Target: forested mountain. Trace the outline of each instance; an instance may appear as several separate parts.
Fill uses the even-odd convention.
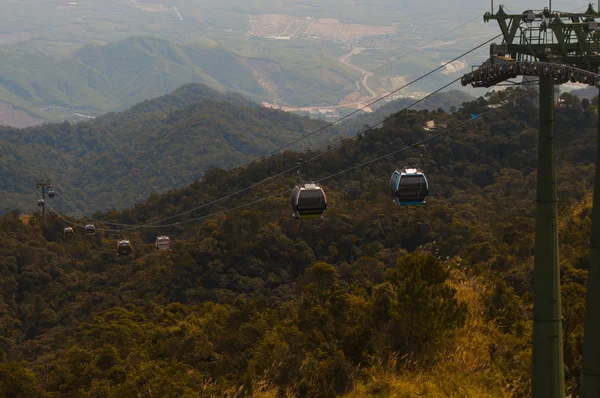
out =
[[[287,152],[232,171],[212,169],[198,182],[164,195],[151,195],[147,202],[123,211],[96,215],[98,227],[114,228],[114,223],[136,224],[154,222],[186,212],[165,222],[173,226],[99,233],[96,237],[84,237],[78,222],[49,215],[47,228],[42,228],[40,216],[13,212],[0,218],[0,395],[17,397],[254,396],[410,396],[529,397],[529,384],[536,163],[537,109],[526,99],[511,101],[523,92],[510,90],[463,104],[455,114],[411,110],[308,163],[302,171],[326,189],[330,205],[322,220],[295,220],[290,217],[289,192],[296,179],[292,172],[201,209],[192,210],[294,166],[298,157],[309,159],[319,153]],[[593,175],[597,116],[592,108],[567,95],[565,107],[556,109],[556,128],[564,321],[564,337],[567,395],[575,391],[578,383],[590,222],[589,192]],[[416,149],[331,177],[327,177],[412,144],[433,134],[422,126],[432,118],[451,127],[489,109],[488,104],[507,104],[428,143],[423,166],[431,185],[426,206],[400,208],[391,202],[387,181],[394,167],[417,162]],[[172,253],[156,253],[153,244],[157,234],[169,234],[175,241]],[[131,240],[135,252],[128,258],[115,257],[115,243],[120,236]],[[75,240],[63,240],[60,233],[67,224],[77,227]]]
[[[180,46],[165,40],[151,37],[134,37],[105,45],[90,44],[83,47],[67,58],[53,58],[49,56],[2,52],[3,63],[0,67],[0,99],[33,115],[49,119],[61,120],[77,111],[94,116],[108,111],[124,109],[146,99],[162,95],[190,82],[205,82],[218,89],[229,89],[251,95],[260,95],[263,90],[251,73],[232,52],[215,45],[208,46],[198,43]]]
[[[208,167],[231,168],[279,147],[324,126],[325,122],[259,106],[235,94],[221,94],[201,84],[189,84],[168,95],[143,102],[122,113],[110,113],[87,122],[50,124],[24,129],[0,127],[0,207],[30,209],[36,200],[31,187],[36,178],[51,178],[55,186],[79,206],[87,209],[105,210],[112,207],[121,208],[142,200],[154,192],[181,187],[201,177]],[[296,150],[327,142],[340,133],[331,128],[292,147]],[[69,211],[64,206],[59,209]]]
[[[351,118],[342,122],[340,127],[352,134],[359,128],[366,126],[373,126],[392,113],[408,107],[413,110],[437,110],[441,109],[447,112],[456,111],[463,103],[474,100],[475,98],[464,92],[456,90],[451,90],[436,93],[413,106],[411,106],[417,100],[413,98],[402,98],[380,104],[373,105],[377,109],[373,112],[369,113],[362,112]]]
[[[571,91],[571,93],[570,94],[578,96],[580,98],[585,98],[590,99],[594,98],[598,96],[598,89],[594,87],[586,87],[584,88],[578,89]]]
[[[166,40],[152,37],[132,37],[105,45],[93,44],[85,45],[68,57],[56,58],[47,55],[27,54],[0,50],[3,62],[0,66],[0,101],[48,121],[72,120],[78,116],[95,116],[110,111],[123,110],[141,101],[168,93],[180,86],[192,82],[201,82],[219,90],[231,90],[255,99],[268,97],[264,82],[272,80],[271,84],[279,84],[282,92],[298,90],[294,95],[303,95],[307,89],[335,88],[340,90],[354,78],[360,77],[357,72],[334,60],[317,60],[311,67],[316,71],[310,72],[292,66],[291,62],[256,59],[240,56],[231,51],[208,40],[179,45]],[[326,71],[331,77],[321,76],[319,71]]]
[[[425,109],[432,110],[442,109],[447,112],[453,111],[459,108],[463,103],[471,101],[476,98],[463,91],[455,90],[449,90],[437,93],[414,106],[412,109],[417,110],[421,110]],[[392,101],[377,109],[381,114],[385,115],[393,112],[397,109],[408,106],[414,102],[415,98],[402,98],[396,101]]]

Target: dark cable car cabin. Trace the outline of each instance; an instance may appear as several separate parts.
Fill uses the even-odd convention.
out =
[[[117,244],[117,254],[120,256],[126,256],[132,253],[132,247],[131,243],[127,240],[119,240]]]
[[[155,245],[157,250],[160,251],[171,251],[172,246],[172,242],[170,238],[167,236],[158,236],[156,240]]]
[[[413,205],[420,205],[425,203],[425,199],[428,194],[428,182],[425,174],[416,169],[405,169],[401,171],[395,170],[390,179],[390,190],[394,201],[398,206]]]
[[[63,238],[68,239],[72,239],[74,236],[74,232],[73,228],[69,227],[65,227],[63,233]]]
[[[55,197],[55,191],[52,189],[51,188],[48,192],[48,197],[52,199],[53,198]]]
[[[292,192],[291,198],[291,202],[294,213],[293,214],[293,218],[317,218],[322,217],[327,207],[327,201],[325,193],[321,187],[313,183],[308,183],[301,186],[295,186]]]
[[[89,224],[85,226],[84,230],[86,235],[94,235],[96,234],[96,230],[94,225],[90,224]]]
[[[45,203],[46,202],[42,199],[39,199],[37,203],[37,206],[40,207],[44,207]]]

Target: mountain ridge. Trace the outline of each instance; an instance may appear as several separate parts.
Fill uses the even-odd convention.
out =
[[[93,43],[87,44],[66,57],[60,58],[42,55],[13,53],[3,50],[4,62],[0,67],[0,100],[34,117],[42,118],[48,121],[77,120],[75,113],[91,116],[97,116],[106,112],[123,110],[141,101],[168,93],[185,84],[197,82],[206,84],[219,91],[233,91],[255,100],[271,98],[255,69],[245,61],[253,58],[243,57],[221,46],[199,40],[186,44],[176,44],[164,39],[148,36],[136,36],[103,45]],[[261,62],[280,64],[280,69],[274,72],[276,80],[287,82],[281,89],[292,94],[296,88],[318,87],[323,83],[318,73],[309,73],[304,65],[302,70],[292,65],[282,65],[283,59],[263,60]],[[356,72],[335,60],[317,62],[315,68],[328,67],[347,80],[354,78]],[[339,89],[346,84],[342,81],[336,83]]]
[[[10,104],[35,116],[44,116],[52,118],[49,112],[44,112],[44,107],[53,106],[98,114],[108,111],[124,109],[146,99],[165,94],[190,81],[207,83],[218,89],[229,89],[249,95],[262,95],[262,89],[245,66],[240,63],[234,54],[222,47],[201,47],[198,42],[180,47],[166,40],[152,37],[133,37],[105,45],[89,44],[84,46],[67,59],[28,54],[20,56],[7,53],[7,63],[0,68],[0,93]],[[16,71],[16,65],[21,65],[22,70]]]
[[[6,207],[26,208],[32,199],[27,197],[29,183],[42,176],[51,178],[56,186],[72,192],[76,204],[106,209],[114,206],[120,208],[142,200],[152,193],[185,185],[201,177],[209,167],[231,168],[281,146],[326,125],[324,121],[302,117],[277,110],[262,107],[237,94],[223,94],[199,83],[183,86],[167,95],[143,102],[126,111],[106,114],[87,122],[47,124],[22,130],[0,126],[0,177],[4,182],[0,195],[0,201]],[[342,133],[334,128],[324,133],[301,142],[290,148],[297,149],[325,143]]]
[[[85,236],[82,225],[88,220],[49,213],[45,227],[38,210],[26,215],[15,210],[0,218],[0,309],[4,328],[0,328],[0,394],[32,397],[93,395],[114,398],[150,391],[159,396],[212,396],[258,398],[268,396],[370,397],[404,394],[473,397],[530,397],[530,381],[533,292],[531,274],[534,256],[537,113],[535,105],[517,88],[465,103],[453,114],[435,111],[409,111],[335,149],[321,152],[287,152],[229,171],[211,168],[201,180],[164,194],[153,193],[147,200],[127,209],[96,214],[97,236]],[[561,298],[565,313],[565,390],[576,391],[579,384],[591,208],[597,118],[593,109],[565,96],[565,106],[556,109],[557,187],[561,208]],[[426,205],[400,207],[391,202],[388,177],[398,164],[420,162],[417,144],[430,134],[422,126],[431,119],[460,127],[429,142],[422,164],[431,185]],[[265,180],[294,166],[298,159],[321,154],[310,165],[310,174],[327,192],[328,208],[322,219],[296,220],[290,216],[289,188],[299,181],[293,173]],[[135,248],[130,257],[115,256],[115,242],[125,237]],[[166,234],[175,241],[171,252],[156,252],[155,237]],[[77,230],[72,240],[61,237],[66,225]],[[483,114],[499,103],[505,104],[475,120],[470,114]],[[135,224],[136,229],[119,228],[114,223]],[[575,137],[567,127],[579,126]],[[395,157],[384,156],[408,147]]]

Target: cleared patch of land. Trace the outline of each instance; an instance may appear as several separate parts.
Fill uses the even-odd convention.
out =
[[[27,32],[18,32],[20,33],[4,34],[0,34],[0,45],[7,45],[30,41],[31,35],[31,34]]]
[[[130,6],[136,8],[142,9],[143,11],[152,12],[167,12],[169,11],[169,7],[168,7],[163,4],[145,3],[139,3],[135,0],[130,1]]]
[[[261,14],[259,15],[249,15],[249,24],[252,34],[269,37],[291,37],[300,35],[317,36],[345,41],[355,40],[371,36],[391,35],[396,33],[396,26],[377,26],[357,24],[346,24],[337,19],[325,18],[296,18],[291,16],[280,14]]]
[[[359,39],[363,37],[396,34],[396,27],[394,26],[387,27],[383,26],[375,26],[355,24],[345,24],[336,19],[330,19],[320,18],[307,30],[306,35],[320,35],[326,37],[331,37],[346,41]]]
[[[32,117],[25,112],[18,110],[14,109],[11,105],[6,103],[0,102],[0,125],[21,128],[29,127],[41,124],[43,122],[42,119]]]

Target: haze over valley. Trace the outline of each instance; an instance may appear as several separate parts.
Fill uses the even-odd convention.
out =
[[[218,90],[239,92],[266,106],[332,119],[368,104],[376,98],[404,85],[422,71],[448,61],[479,41],[492,37],[496,27],[482,22],[481,15],[486,8],[474,1],[440,5],[424,10],[422,6],[392,2],[352,2],[350,6],[341,1],[309,2],[264,1],[219,3],[186,0],[155,3],[129,0],[87,1],[14,1],[10,0],[1,16],[0,47],[4,61],[0,66],[0,100],[3,104],[0,123],[16,126],[34,125],[43,121],[82,120],[110,111],[123,110],[139,101],[165,94],[188,82],[202,82]],[[400,92],[392,98],[421,96],[480,62],[488,50],[484,47],[478,52],[459,60],[442,71]],[[434,39],[466,22],[470,22],[438,39]],[[18,116],[17,111],[25,111],[30,118]]]

